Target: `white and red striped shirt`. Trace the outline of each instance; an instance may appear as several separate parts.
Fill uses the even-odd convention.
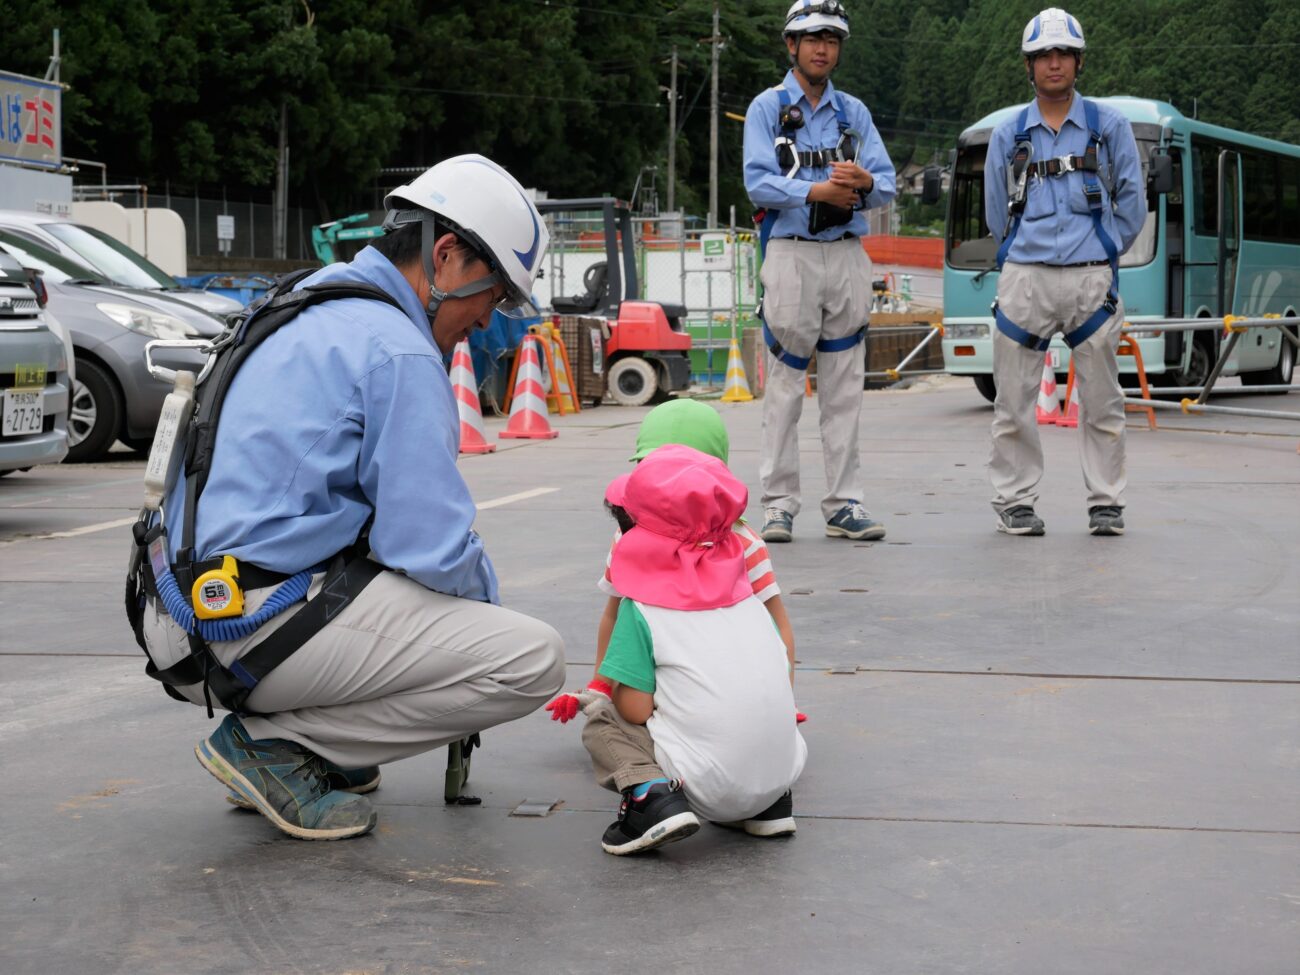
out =
[[[741,539],[744,550],[746,570],[755,596],[764,603],[781,593],[775,577],[768,550],[761,537],[742,520],[733,525],[733,530]],[[611,597],[622,597],[610,579],[610,567],[614,549],[623,534],[617,529],[607,557],[604,571],[597,584],[600,591]]]

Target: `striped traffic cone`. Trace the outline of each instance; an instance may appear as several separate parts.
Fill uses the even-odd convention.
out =
[[[534,335],[526,335],[520,345],[516,384],[513,394],[507,427],[499,436],[505,439],[554,439],[559,433],[551,428],[547,419],[547,406],[546,397],[542,384],[537,344],[540,340]]]
[[[1036,420],[1039,425],[1055,424],[1061,416],[1060,404],[1057,395],[1057,387],[1055,375],[1049,354],[1045,358],[1043,375],[1040,384],[1040,390],[1036,405]]]
[[[1080,409],[1080,401],[1077,381],[1072,375],[1067,390],[1067,401],[1063,415],[1055,421],[1058,426],[1077,428],[1079,423]]]
[[[733,333],[730,342],[724,391],[721,402],[748,402],[754,399],[749,387],[737,338]]]
[[[460,425],[460,453],[481,454],[495,451],[496,445],[487,442],[468,341],[462,340],[454,348],[450,377],[457,402]]]

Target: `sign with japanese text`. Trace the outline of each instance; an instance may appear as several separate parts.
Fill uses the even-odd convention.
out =
[[[57,170],[61,165],[61,86],[55,83],[0,71],[0,160]]]
[[[728,235],[724,233],[707,233],[701,235],[700,242],[704,268],[729,268],[731,264],[731,258]]]

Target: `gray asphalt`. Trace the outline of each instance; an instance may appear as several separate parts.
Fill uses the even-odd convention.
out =
[[[972,973],[1295,973],[1300,941],[1300,422],[1161,414],[1158,432],[1130,417],[1128,535],[1116,540],[1089,537],[1074,431],[1044,428],[1043,539],[996,535],[984,472],[991,409],[965,381],[944,380],[866,394],[862,437],[868,508],[890,528],[882,544],[824,539],[815,506],[823,484],[813,400],[802,421],[806,509],[791,544],[772,548],[800,647],[796,690],[811,758],[795,794],[798,836],[766,842],[714,828],[639,860],[612,858],[598,848],[616,799],[594,786],[575,726],[554,726],[543,712],[485,734],[470,782],[481,807],[444,807],[441,751],[385,768],[374,835],[341,843],[298,843],[222,801],[223,790],[194,762],[192,746],[212,726],[200,709],[172,702],[147,677],[120,610],[128,528],[141,494],[142,457],[120,452],[108,463],[35,470],[0,480],[0,776],[7,787],[0,847],[0,973],[271,973],[598,972],[609,971]],[[606,406],[552,421],[562,434],[551,442],[502,441],[496,454],[463,458],[462,468],[480,504],[545,487],[549,492],[483,509],[477,524],[498,567],[505,603],[555,624],[567,641],[571,687],[587,682],[602,598],[594,589],[613,525],[599,508],[604,482],[625,469],[642,411]],[[732,435],[732,469],[757,491],[759,404],[721,406]],[[1300,397],[1250,396],[1230,404],[1300,411]],[[545,819],[509,815],[526,798],[559,801]]]

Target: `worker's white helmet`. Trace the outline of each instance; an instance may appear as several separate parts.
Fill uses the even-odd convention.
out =
[[[846,9],[838,0],[795,0],[787,12],[783,36],[816,33],[829,30],[845,40],[850,35]]]
[[[1027,56],[1054,49],[1082,52],[1085,48],[1085,44],[1082,27],[1076,18],[1060,8],[1049,8],[1036,15],[1023,30],[1021,52]]]
[[[413,222],[423,222],[426,229],[421,251],[427,277],[431,285],[430,317],[436,312],[436,306],[444,297],[463,297],[489,288],[498,283],[504,284],[506,295],[499,310],[528,309],[533,284],[537,277],[549,243],[549,234],[537,208],[517,180],[503,168],[480,154],[466,154],[441,161],[409,183],[392,190],[383,200],[388,213],[384,227],[389,230]],[[431,253],[435,231],[451,231],[472,247],[488,264],[492,273],[447,295],[432,288],[433,276]]]

